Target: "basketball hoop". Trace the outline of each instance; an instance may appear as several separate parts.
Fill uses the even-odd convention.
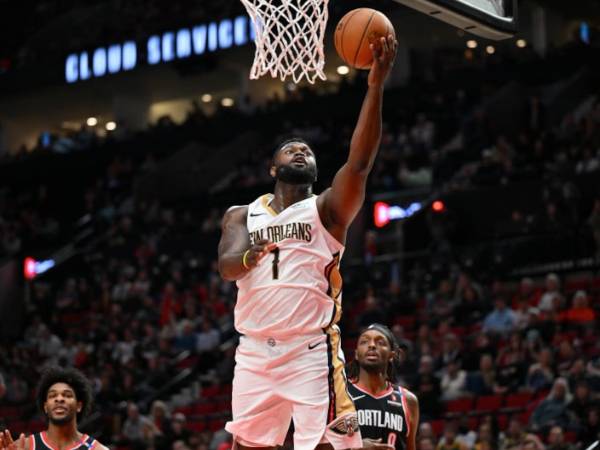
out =
[[[256,79],[269,73],[273,78],[280,78],[282,82],[290,75],[294,82],[299,83],[304,77],[311,85],[318,78],[325,80],[326,76],[324,72],[325,57],[323,47],[325,31],[328,18],[328,0],[241,0],[252,20],[255,28],[256,34],[255,42],[256,46],[255,58],[250,74],[250,79]]]

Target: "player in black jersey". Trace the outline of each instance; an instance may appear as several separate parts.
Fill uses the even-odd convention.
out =
[[[88,381],[82,373],[75,369],[51,368],[45,371],[39,383],[37,397],[38,405],[48,420],[48,426],[46,430],[27,437],[23,434],[14,442],[9,431],[0,432],[0,450],[109,450],[93,438],[78,431],[77,421],[83,417],[90,409],[92,400],[91,387]]]
[[[349,391],[357,410],[360,429],[363,439],[368,443],[386,443],[398,450],[416,450],[416,435],[419,424],[419,409],[417,397],[406,389],[396,384],[396,369],[401,351],[391,330],[383,325],[372,324],[363,331],[358,340],[354,360],[348,365]]]

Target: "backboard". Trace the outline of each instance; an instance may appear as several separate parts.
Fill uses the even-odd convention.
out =
[[[474,34],[490,39],[499,40],[510,38],[516,33],[518,20],[517,0],[394,0],[400,3]]]

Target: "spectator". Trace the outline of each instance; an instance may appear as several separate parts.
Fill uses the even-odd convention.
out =
[[[199,353],[215,350],[220,342],[220,334],[217,328],[212,325],[211,321],[206,318],[203,321],[202,328],[201,332],[196,335],[196,351]]]
[[[149,446],[153,445],[153,439],[156,432],[158,431],[152,422],[146,417],[140,414],[138,406],[134,403],[129,403],[127,407],[127,418],[123,425],[122,434],[124,442],[125,442],[131,445],[136,449],[143,449]]]
[[[535,434],[528,433],[525,431],[521,422],[517,416],[514,416],[509,419],[507,430],[500,435],[500,441],[499,450],[519,450],[528,441],[535,441],[540,449],[544,448],[543,444]]]
[[[552,389],[549,394],[535,409],[530,419],[530,425],[534,431],[541,431],[547,429],[555,424],[568,423],[567,407],[571,400],[571,394],[570,394],[567,381],[563,378],[557,378],[554,382]]]
[[[496,360],[497,376],[497,384],[510,390],[518,388],[522,382],[525,370],[526,360],[526,355],[522,339],[519,333],[513,333],[510,337],[508,345],[501,350]]]
[[[560,425],[555,425],[551,427],[548,436],[548,445],[545,450],[571,450],[571,446],[567,443],[566,443],[563,429]]]
[[[587,412],[598,406],[598,402],[593,400],[593,394],[590,390],[589,385],[585,380],[580,380],[575,387],[575,391],[572,402],[569,404],[568,409],[573,416],[577,423],[581,424],[585,423]]]
[[[445,366],[451,361],[457,360],[461,360],[460,347],[460,342],[457,336],[453,333],[448,333],[443,337],[442,344],[442,351],[438,359],[437,364],[437,369],[440,370]]]
[[[417,450],[434,450],[436,449],[435,440],[431,437],[423,437],[419,435],[420,436],[417,445]]]
[[[460,362],[457,358],[448,362],[441,380],[442,395],[442,399],[446,401],[463,397],[468,394],[466,387],[467,376],[465,371],[460,368]]]
[[[495,307],[493,311],[486,316],[483,325],[483,331],[485,332],[503,335],[509,334],[516,326],[516,318],[514,312],[508,308],[507,308],[505,299],[501,296],[498,296],[495,301]]]
[[[545,285],[545,291],[542,295],[538,307],[543,313],[547,314],[554,311],[557,300],[559,303],[563,301],[563,297],[559,290],[560,288],[560,279],[555,273],[551,273],[546,276]]]
[[[525,277],[521,279],[517,293],[513,296],[513,308],[520,303],[524,303],[532,307],[538,305],[541,295],[539,291],[535,287],[535,285],[532,279],[528,277]]]
[[[188,442],[190,438],[191,434],[186,428],[186,418],[184,414],[180,412],[176,412],[173,416],[169,427],[166,433],[166,442],[171,444],[177,441]]]
[[[467,450],[466,446],[461,442],[457,438],[457,434],[456,425],[451,422],[446,422],[443,435],[437,445],[436,450]]]
[[[418,373],[414,386],[414,390],[418,393],[421,417],[425,420],[435,417],[440,409],[440,404],[439,402],[441,394],[439,378],[434,374],[433,358],[428,355],[423,355],[420,359]]]
[[[591,325],[595,319],[595,312],[588,304],[588,298],[586,292],[579,289],[574,295],[571,308],[560,314],[561,321],[564,321],[571,325],[577,326],[578,325]]]
[[[600,409],[596,408],[592,408],[587,411],[586,418],[578,435],[578,440],[586,447],[590,445],[595,441],[600,439]]]
[[[467,380],[467,388],[474,396],[489,395],[496,393],[503,393],[506,389],[496,385],[496,374],[492,356],[488,354],[482,354],[480,360],[480,366],[479,371],[469,374]]]
[[[543,348],[539,354],[538,361],[529,368],[527,379],[527,386],[534,391],[545,389],[551,385],[555,375],[553,367],[553,359],[551,350],[548,348]]]

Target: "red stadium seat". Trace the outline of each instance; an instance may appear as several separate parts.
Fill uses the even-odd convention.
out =
[[[212,402],[208,402],[204,403],[200,403],[195,405],[194,408],[194,414],[197,415],[206,415],[211,414],[215,412],[217,408],[216,404]]]
[[[468,412],[472,410],[473,403],[473,399],[469,398],[461,398],[456,400],[446,401],[446,413],[461,412]]]
[[[472,416],[468,418],[468,423],[469,429],[473,431],[477,431],[479,426],[479,417],[475,416]]]
[[[207,429],[206,423],[203,419],[198,421],[190,421],[187,423],[187,427],[190,431],[197,432],[201,432]]]
[[[402,326],[405,329],[414,329],[416,322],[416,316],[411,315],[409,316],[404,315],[402,316],[398,316],[394,318],[394,324]]]
[[[496,411],[501,408],[502,404],[503,397],[500,395],[489,395],[483,396],[478,397],[475,406],[475,410],[478,412],[485,412]]]
[[[517,393],[510,394],[506,397],[505,402],[505,408],[511,408],[520,409],[525,408],[529,404],[533,397],[533,394],[530,392],[521,392]]]
[[[201,392],[202,396],[207,398],[209,397],[213,397],[219,395],[220,387],[219,385],[210,385],[212,386],[203,387]]]
[[[577,433],[572,431],[566,431],[564,435],[565,441],[569,443],[573,443],[573,444],[577,442]]]
[[[433,432],[438,438],[442,435],[444,428],[444,421],[442,420],[434,420],[429,422],[431,426]]]
[[[208,426],[211,431],[215,432],[220,430],[224,428],[225,425],[225,421],[221,419],[215,419],[210,421]]]
[[[231,396],[232,392],[232,385],[230,384],[225,384],[220,386],[220,395],[224,395]]]
[[[508,426],[508,416],[505,414],[501,414],[496,416],[497,421],[498,425],[498,428],[502,431],[506,430]]]

